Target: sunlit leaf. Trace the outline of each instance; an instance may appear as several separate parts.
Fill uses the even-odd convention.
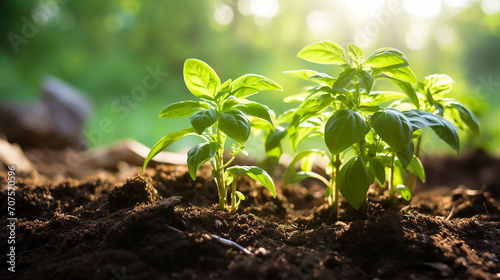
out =
[[[353,44],[348,44],[348,51],[349,55],[352,59],[352,60],[358,64],[360,64],[362,61],[364,56],[363,51],[362,49],[361,49],[357,46]]]
[[[232,166],[225,171],[235,177],[242,176],[247,176],[262,184],[265,187],[272,193],[273,197],[276,197],[276,191],[274,183],[269,174],[264,170],[258,167],[254,166]]]
[[[304,151],[301,152],[296,154],[292,161],[285,171],[283,175],[283,181],[284,185],[289,185],[287,184],[295,183],[300,181],[296,181],[300,178],[296,178],[296,174],[295,165],[301,160],[311,155],[312,154],[317,154],[322,156],[326,156],[325,152],[316,149],[313,149]],[[302,180],[306,178],[311,176],[304,174],[304,176],[301,176]]]
[[[370,73],[364,70],[363,70],[356,72],[356,75],[358,79],[361,86],[366,90],[366,94],[369,94],[373,86],[374,80]]]
[[[334,42],[325,40],[320,42],[314,43],[305,47],[299,52],[297,56],[302,59],[312,62],[322,64],[349,64],[345,50],[340,46]]]
[[[408,171],[415,175],[423,182],[427,181],[426,180],[426,177],[423,165],[418,157],[414,156],[413,157],[410,163],[407,168]]]
[[[400,51],[396,49],[392,48],[383,48],[375,51],[365,60],[364,64],[373,68],[386,69],[393,69],[397,68],[406,67],[410,65],[405,55]]]
[[[220,80],[216,73],[209,65],[202,61],[197,59],[189,59],[185,61],[184,68],[184,80],[189,90],[197,97],[204,98],[209,100],[213,100],[214,95],[215,96],[220,85]]]
[[[161,111],[157,118],[173,118],[190,116],[194,113],[200,110],[214,108],[209,103],[198,101],[183,101],[175,103],[168,106]]]
[[[232,82],[231,87],[231,94],[239,98],[244,98],[250,96],[259,92],[263,90],[282,90],[281,86],[275,82],[265,77],[259,75],[253,74],[247,74],[238,78]]]
[[[460,103],[455,101],[449,101],[444,104],[445,109],[446,108],[450,108],[448,109],[456,110],[459,114],[461,121],[463,121],[472,132],[478,134],[480,129],[479,127],[479,123],[476,117],[475,116],[467,107]]]
[[[380,70],[380,73],[383,74],[382,77],[388,76],[389,77],[403,81],[405,81],[411,83],[416,83],[417,79],[415,75],[409,67],[401,67],[403,68],[385,69]]]
[[[274,127],[274,123],[272,115],[272,110],[268,107],[264,105],[257,103],[258,102],[247,101],[247,102],[235,106],[234,109],[239,110],[248,115],[250,115],[261,119],[266,121]]]
[[[193,128],[189,128],[180,131],[171,133],[165,136],[161,139],[152,147],[150,151],[146,157],[143,165],[143,169],[142,171],[144,172],[147,165],[150,160],[159,153],[166,148],[183,137],[189,135],[196,135],[194,130]]]
[[[396,189],[399,195],[400,194],[406,201],[410,201],[411,197],[411,190],[407,187],[405,185],[399,184]]]

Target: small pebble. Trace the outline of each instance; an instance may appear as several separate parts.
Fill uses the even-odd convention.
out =
[[[223,223],[219,220],[216,220],[215,223],[215,227],[217,227],[217,228],[221,226],[222,224]]]
[[[265,255],[268,253],[266,249],[262,247],[258,248],[255,252],[256,254],[260,254]]]

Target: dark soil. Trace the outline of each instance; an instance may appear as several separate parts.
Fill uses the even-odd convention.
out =
[[[16,209],[16,273],[8,271],[7,253],[0,255],[0,279],[280,279],[500,279],[500,161],[476,150],[457,159],[450,157],[425,159],[428,184],[418,184],[411,204],[400,200],[389,201],[385,190],[375,186],[370,189],[367,213],[357,212],[342,200],[338,220],[331,219],[329,211],[323,205],[325,187],[312,180],[285,187],[277,179],[278,197],[274,200],[267,190],[244,178],[239,181],[239,189],[248,197],[240,206],[239,213],[234,215],[216,210],[217,191],[208,167],[201,170],[196,181],[191,180],[185,167],[159,165],[146,171],[145,175],[136,175],[123,182],[97,176],[81,181],[68,178],[59,182],[31,177],[17,178]],[[2,213],[1,252],[9,252],[7,224],[7,176],[3,171],[0,180],[3,188],[0,197]],[[229,245],[221,238],[233,241],[248,251]],[[140,173],[140,167],[133,167],[135,174]]]

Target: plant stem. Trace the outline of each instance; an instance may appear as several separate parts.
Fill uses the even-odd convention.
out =
[[[219,202],[219,210],[226,211],[227,192],[224,175],[225,171],[223,160],[223,154],[224,140],[220,131],[218,128],[216,128],[217,138],[220,144],[221,144],[219,149],[216,154],[215,159],[215,166],[214,170],[216,182],[218,188]]]
[[[389,195],[389,199],[393,199],[392,198],[394,194],[394,188],[393,184],[394,176],[394,163],[395,157],[393,153],[392,156],[392,164],[389,171],[388,186]]]
[[[355,109],[357,110],[359,108],[360,104],[360,96],[359,83],[356,83],[355,86],[354,98],[355,104]]]
[[[335,155],[332,163],[334,170],[334,174],[332,174],[333,176],[330,181],[331,183],[331,193],[329,198],[328,199],[329,205],[331,206],[332,210],[332,214],[336,219],[337,217],[338,212],[339,196],[339,191],[338,187],[340,168],[341,163],[340,156],[341,155]]]
[[[237,198],[236,191],[236,184],[237,178],[234,178],[232,183],[231,198],[231,213],[235,214],[237,209],[236,206],[236,196]]]
[[[363,157],[365,156],[364,146],[364,142],[365,140],[363,139],[358,142],[360,155]]]
[[[413,186],[415,185],[417,176],[412,173],[411,173],[407,183],[407,185],[411,192],[412,190],[413,192]],[[415,154],[416,157],[419,157],[419,153],[421,144],[421,137],[422,137],[421,135],[417,137],[417,140],[414,154]]]

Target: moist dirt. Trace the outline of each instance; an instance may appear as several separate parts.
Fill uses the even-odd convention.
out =
[[[100,177],[78,180],[70,178],[55,181],[27,176],[17,178],[15,243],[16,249],[16,272],[10,272],[7,253],[0,255],[0,279],[7,279],[255,279],[500,279],[500,161],[478,150],[459,157],[425,158],[424,163],[428,176],[426,184],[418,182],[411,203],[400,199],[389,200],[385,189],[373,185],[369,191],[367,211],[355,211],[342,199],[338,219],[333,219],[328,208],[324,206],[325,187],[315,180],[307,180],[300,184],[285,186],[277,179],[278,196],[274,199],[265,188],[243,178],[238,181],[239,189],[246,197],[235,215],[217,210],[217,190],[208,167],[203,167],[196,181],[191,180],[186,167],[159,165],[140,175],[140,167],[135,167],[135,175],[123,181]],[[1,228],[7,229],[7,177],[4,171],[1,177]],[[1,252],[9,252],[8,231],[1,230]]]

